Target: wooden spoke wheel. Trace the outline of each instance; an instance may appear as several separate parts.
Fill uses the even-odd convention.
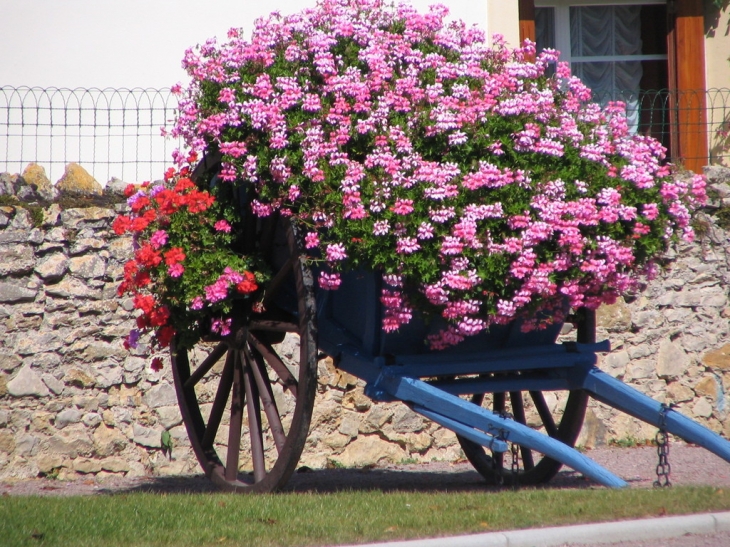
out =
[[[562,463],[532,451],[526,447],[520,446],[518,451],[519,455],[517,473],[513,473],[512,456],[509,452],[502,454],[497,453],[491,454],[482,446],[460,436],[457,436],[466,457],[478,472],[491,484],[510,484],[514,480],[519,485],[533,485],[546,482],[555,476],[562,466]],[[574,446],[582,426],[586,410],[587,396],[585,392],[579,390],[570,392],[561,413],[552,413],[542,391],[528,391],[529,397],[533,403],[541,424],[547,434],[570,446]],[[492,399],[492,411],[510,413],[515,420],[523,424],[527,423],[523,397],[524,393],[520,391],[506,393],[494,393]],[[476,394],[471,397],[472,402],[481,406],[486,398],[483,394]]]
[[[588,395],[584,390],[569,391],[562,408],[551,409],[543,392],[539,391],[499,393],[494,393],[491,398],[491,409],[496,412],[510,414],[518,423],[528,424],[524,401],[531,401],[537,416],[537,420],[530,420],[530,426],[542,429],[545,433],[569,446],[573,447],[581,431],[587,407]],[[521,486],[535,485],[547,482],[555,476],[562,467],[562,463],[522,446],[517,447],[517,466],[513,468],[513,454],[509,452],[491,454],[482,446],[458,435],[457,437],[466,457],[473,466],[486,480],[489,484],[515,484]],[[582,318],[578,325],[578,342],[595,343],[595,314],[584,309]],[[485,394],[475,394],[470,398],[473,403],[482,406],[486,399]]]
[[[316,308],[312,275],[301,256],[302,247],[294,227],[286,220],[273,218],[254,227],[253,236],[274,269],[263,303],[263,311],[256,313],[247,305],[234,313],[231,334],[225,337],[207,337],[191,349],[171,347],[172,370],[182,416],[193,449],[206,475],[223,490],[247,492],[270,492],[282,487],[296,468],[308,434],[316,389],[317,353],[315,319]],[[287,333],[293,333],[299,336],[299,353],[295,363],[288,362],[277,347]]]

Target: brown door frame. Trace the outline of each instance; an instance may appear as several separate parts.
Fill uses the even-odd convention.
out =
[[[703,0],[667,0],[667,10],[669,19],[668,30],[668,56],[670,99],[670,124],[671,128],[670,143],[670,155],[673,161],[681,163],[687,169],[700,173],[703,167],[708,164],[708,154],[706,106]],[[530,39],[535,42],[535,0],[519,0],[519,18],[520,40]]]

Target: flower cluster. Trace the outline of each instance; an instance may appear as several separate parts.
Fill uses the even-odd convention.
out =
[[[266,279],[263,267],[254,259],[235,252],[238,220],[236,213],[221,205],[209,191],[199,189],[189,177],[189,166],[178,171],[172,168],[165,173],[165,181],[157,184],[143,183],[140,188],[129,184],[125,191],[130,212],[117,216],[112,228],[118,236],[129,232],[135,236],[134,257],[125,264],[123,281],[118,289],[118,295],[131,295],[134,308],[142,312],[137,318],[137,328],[131,331],[125,342],[127,348],[136,347],[141,333],[152,332],[154,343],[161,348],[167,348],[176,334],[182,345],[188,347],[206,333],[216,333],[224,336],[230,333],[232,304],[236,300],[250,299]],[[188,160],[195,160],[194,154]]]
[[[630,134],[622,103],[602,107],[590,101],[590,92],[549,49],[536,56],[533,43],[511,51],[501,42],[488,46],[481,31],[458,22],[445,24],[446,8],[436,5],[423,15],[406,4],[391,5],[381,0],[320,0],[315,7],[287,17],[277,13],[257,21],[251,39],[232,29],[225,44],[212,40],[187,52],[183,63],[192,81],[186,89],[179,87],[180,111],[172,135],[184,138],[191,150],[222,153],[221,184],[254,189],[249,211],[261,218],[276,212],[293,217],[304,229],[306,246],[321,264],[318,283],[322,289],[338,289],[344,267],[382,270],[386,282],[382,296],[386,332],[410,321],[415,310],[442,315],[449,326],[429,340],[433,348],[444,348],[490,327],[522,317],[543,317],[540,311],[560,312],[566,303],[593,308],[610,301],[652,270],[652,261],[677,237],[691,239],[690,212],[705,200],[703,177],[675,178],[660,143],[649,137]],[[182,297],[180,306],[219,303],[235,282],[224,278],[218,288],[207,287],[194,304]],[[169,279],[174,279],[180,262],[170,250],[157,255]],[[541,327],[537,319],[524,322],[527,329]]]

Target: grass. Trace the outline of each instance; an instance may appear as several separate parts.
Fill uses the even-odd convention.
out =
[[[81,547],[102,545],[106,547],[211,546],[317,546],[417,538],[580,523],[726,510],[730,510],[730,491],[707,487],[676,487],[662,490],[627,489],[622,491],[601,489],[571,490],[548,489],[495,492],[442,493],[361,491],[326,494],[287,494],[252,496],[221,494],[121,494],[105,496],[53,497],[0,497],[0,543],[7,547],[44,546]]]

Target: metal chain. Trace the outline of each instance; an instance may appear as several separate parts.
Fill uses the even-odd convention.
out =
[[[516,489],[518,485],[519,461],[518,449],[518,445],[515,443],[511,443],[510,452],[511,450],[511,473],[512,485],[513,489]]]
[[[668,461],[669,449],[669,438],[666,429],[666,415],[670,407],[662,403],[659,418],[659,429],[656,435],[656,439],[658,459],[658,464],[656,468],[657,479],[653,484],[654,488],[672,487],[669,477],[671,470],[671,466]]]
[[[496,482],[498,486],[503,486],[505,477],[503,464],[503,454],[498,457],[493,451],[492,460],[492,468],[496,478]],[[516,488],[516,473],[518,469],[518,461],[515,459],[517,456],[515,443],[510,443],[510,448],[512,460],[511,462],[512,484]],[[509,436],[509,432],[503,428],[499,428],[494,436],[499,440],[507,443]],[[493,412],[503,419],[513,419],[513,415],[505,411]]]
[[[492,467],[496,480],[497,486],[504,486],[503,459],[502,455],[494,452],[492,454]],[[506,442],[509,436],[507,431],[502,428],[499,428],[496,437],[498,440]]]

